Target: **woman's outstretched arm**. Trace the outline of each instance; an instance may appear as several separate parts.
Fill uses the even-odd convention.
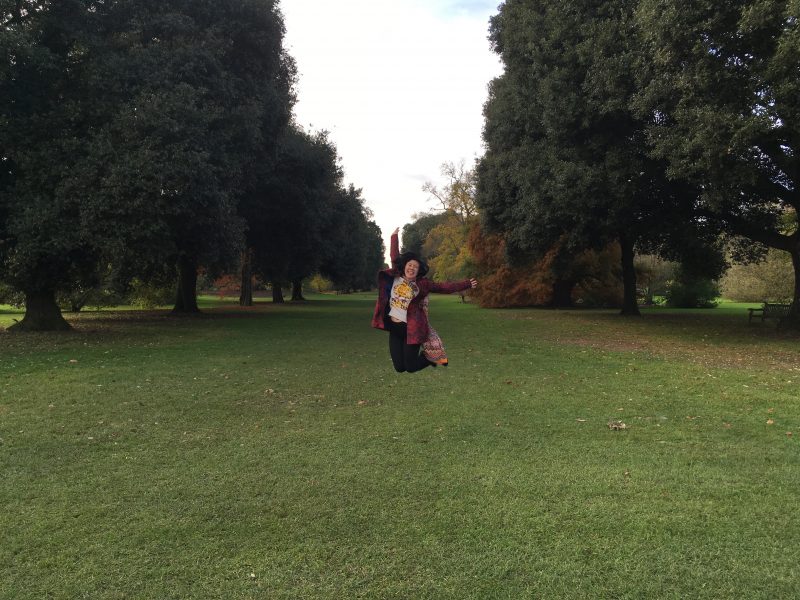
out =
[[[470,279],[457,282],[446,282],[440,283],[432,282],[430,288],[430,292],[448,294],[472,288],[476,288],[478,284],[477,280],[471,277]]]

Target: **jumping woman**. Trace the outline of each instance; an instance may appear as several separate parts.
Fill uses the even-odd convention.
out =
[[[420,353],[420,349],[423,344],[429,343],[432,330],[428,322],[426,306],[428,293],[433,292],[446,294],[477,287],[478,282],[474,279],[469,279],[458,282],[436,283],[425,277],[428,267],[420,257],[411,252],[399,253],[398,228],[392,233],[390,245],[391,268],[378,272],[378,297],[372,321],[372,327],[389,331],[389,349],[394,368],[398,372],[415,372],[430,366],[436,366],[437,362],[426,357],[425,353]],[[440,364],[448,364],[445,357]]]

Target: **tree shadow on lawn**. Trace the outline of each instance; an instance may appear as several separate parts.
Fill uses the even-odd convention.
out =
[[[312,302],[275,304],[271,302],[260,302],[251,307],[242,307],[237,304],[219,305],[202,308],[200,312],[183,314],[173,312],[169,308],[147,310],[143,309],[89,310],[76,313],[64,313],[64,317],[72,327],[70,331],[48,332],[9,332],[7,327],[13,324],[13,320],[9,318],[5,329],[0,323],[0,349],[12,351],[34,351],[38,347],[51,349],[62,344],[69,346],[79,343],[87,343],[93,345],[109,345],[122,342],[137,344],[150,342],[157,337],[162,342],[168,342],[171,336],[185,332],[200,335],[221,335],[219,329],[214,328],[213,324],[231,320],[258,319],[264,316],[281,314],[283,318],[324,318],[327,313],[313,308],[332,308],[337,302]],[[20,320],[25,313],[17,311],[16,315]]]
[[[609,351],[638,352],[666,359],[682,359],[709,367],[770,368],[780,370],[800,371],[800,345],[797,334],[777,330],[773,323],[749,322],[745,309],[740,313],[729,311],[715,314],[713,308],[706,311],[688,311],[684,312],[651,310],[643,311],[643,318],[627,318],[611,310],[529,311],[529,317],[550,321],[551,325],[542,331],[542,336],[556,343]],[[518,315],[511,318],[525,318]]]
[[[64,314],[65,319],[72,326],[72,330],[55,332],[13,332],[0,326],[0,352],[21,353],[27,354],[39,351],[49,351],[81,345],[106,346],[123,343],[139,346],[153,343],[166,344],[184,334],[220,336],[220,330],[203,326],[233,317],[248,316],[230,311],[213,309],[190,315],[173,315],[169,309],[153,310],[106,310]],[[8,321],[6,328],[14,322]]]

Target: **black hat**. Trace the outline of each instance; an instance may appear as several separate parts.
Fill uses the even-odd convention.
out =
[[[420,277],[424,277],[429,269],[427,264],[414,252],[406,252],[401,254],[393,261],[394,267],[400,271],[401,275],[404,274],[404,270],[406,265],[409,261],[414,260],[418,262],[420,266],[417,276]]]

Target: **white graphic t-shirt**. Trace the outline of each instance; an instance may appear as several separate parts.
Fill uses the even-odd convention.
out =
[[[389,316],[394,318],[403,322],[407,322],[407,312],[409,304],[419,292],[417,285],[413,282],[408,281],[402,277],[396,277],[391,290],[389,305],[390,307]]]

